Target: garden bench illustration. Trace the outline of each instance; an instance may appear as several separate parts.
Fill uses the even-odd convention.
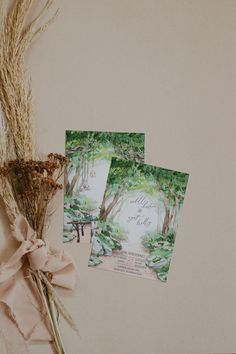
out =
[[[85,235],[84,230],[85,225],[90,225],[90,243],[91,243],[93,235],[94,235],[94,231],[96,230],[96,223],[93,222],[95,221],[74,221],[76,220],[69,222],[66,223],[72,225],[77,234],[77,240],[78,244],[80,241],[80,237]]]

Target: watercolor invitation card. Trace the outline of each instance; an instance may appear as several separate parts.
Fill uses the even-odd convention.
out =
[[[92,237],[92,246],[89,266],[99,269],[114,271],[150,279],[158,279],[166,283],[175,240],[176,233],[188,181],[188,174],[136,162],[113,158],[111,164],[104,195],[100,210],[99,221],[96,222],[96,229]]]
[[[143,133],[109,132],[85,131],[80,131],[66,130],[66,155],[69,161],[65,175],[64,215],[64,242],[69,242],[75,240],[78,242],[90,242],[95,223],[99,216],[101,211],[106,183],[112,157],[116,157],[123,160],[144,161],[144,149],[145,137]],[[90,228],[91,232],[88,237],[85,228]]]

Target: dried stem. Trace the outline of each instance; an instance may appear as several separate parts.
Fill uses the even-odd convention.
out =
[[[54,314],[52,314],[48,303],[49,302],[53,301],[47,291],[45,291],[44,285],[41,278],[40,273],[40,271],[36,271],[32,273],[35,279],[44,307],[47,313],[47,317],[50,324],[50,327],[52,331],[56,349],[58,354],[66,354],[63,348],[62,341],[61,343],[58,339],[58,326],[57,319],[55,322]]]
[[[58,344],[61,349],[62,354],[66,354],[64,347],[64,346],[60,333],[58,323],[58,318],[57,314],[58,314],[56,309],[54,300],[53,299],[47,289],[48,296],[49,306],[51,316],[54,327],[54,329]]]
[[[79,332],[75,323],[73,319],[64,306],[59,297],[56,291],[52,285],[51,284],[47,276],[42,272],[41,275],[44,282],[47,287],[47,289],[53,299],[56,306],[57,310],[64,318],[74,331],[79,335]]]

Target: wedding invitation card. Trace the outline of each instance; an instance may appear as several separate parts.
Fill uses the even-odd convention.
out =
[[[90,242],[96,220],[103,211],[103,197],[112,156],[123,160],[144,161],[144,133],[81,131],[66,130],[66,155],[68,159],[68,165],[65,174],[64,216],[64,242],[69,242],[74,240],[78,242]],[[85,232],[86,228],[92,229],[89,234]]]
[[[136,162],[112,158],[108,179],[100,210],[99,219],[96,223],[96,229],[92,237],[92,246],[89,266],[99,269],[114,271],[150,279],[158,279],[166,283],[175,240],[177,227],[179,222],[188,180],[188,174]]]

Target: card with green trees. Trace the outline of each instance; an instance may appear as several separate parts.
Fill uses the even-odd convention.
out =
[[[64,242],[81,241],[89,242],[94,231],[95,226],[102,207],[104,191],[106,186],[106,182],[109,171],[111,160],[113,156],[123,160],[144,161],[144,133],[110,132],[84,131],[66,130],[66,155],[68,159],[68,164],[65,173],[64,212]],[[90,235],[87,239],[86,227],[91,229]]]
[[[138,162],[113,158],[111,163],[110,170],[97,224],[96,231],[92,237],[92,247],[89,266],[101,269],[119,272],[150,279],[158,279],[166,283],[176,236],[176,232],[187,186],[189,174],[148,165]]]

